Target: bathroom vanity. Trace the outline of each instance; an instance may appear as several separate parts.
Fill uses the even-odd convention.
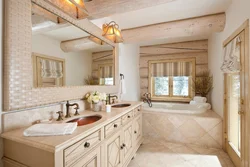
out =
[[[5,167],[24,167],[28,166],[35,167],[90,167],[123,167],[127,166],[135,154],[142,142],[142,115],[141,108],[142,102],[129,102],[132,106],[121,108],[112,108],[112,112],[108,113],[104,112],[83,111],[81,115],[63,120],[62,122],[66,122],[75,118],[84,116],[95,115],[97,114],[103,117],[98,121],[89,125],[79,126],[72,135],[39,137],[24,137],[23,132],[27,127],[4,133],[2,136],[4,139],[4,161]]]

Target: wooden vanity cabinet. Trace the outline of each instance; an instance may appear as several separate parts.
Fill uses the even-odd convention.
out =
[[[99,129],[84,137],[76,142],[65,148],[59,151],[54,153],[50,152],[37,148],[20,143],[5,139],[4,142],[5,148],[5,152],[4,163],[6,167],[45,167],[43,166],[50,167],[126,167],[135,154],[137,150],[142,142],[142,114],[139,106],[134,109],[119,117],[113,121],[103,125]],[[19,150],[27,150],[26,154],[22,154]],[[31,160],[30,157],[34,157]]]

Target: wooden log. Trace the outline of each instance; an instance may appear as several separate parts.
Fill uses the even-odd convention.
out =
[[[140,53],[142,56],[146,56],[152,54],[168,54],[183,53],[187,53],[192,52],[190,53],[199,52],[207,52],[208,48],[208,40],[201,40],[197,41],[192,41],[176,43],[167,44],[159,45],[146,46],[140,47]]]
[[[208,35],[212,33],[213,32],[220,32],[224,30],[226,20],[226,16],[225,13],[221,13],[223,14],[217,14],[206,16],[188,19],[157,24],[140,27],[130,29],[122,30],[122,34],[124,39],[124,43],[129,43],[138,42],[156,39],[159,39],[175,37],[186,37],[191,36]]]

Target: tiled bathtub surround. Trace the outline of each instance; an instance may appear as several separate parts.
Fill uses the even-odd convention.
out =
[[[3,113],[2,117],[3,123],[2,121],[3,127],[3,132],[9,131],[15,129],[17,129],[23,127],[33,125],[31,124],[38,120],[44,120],[52,118],[57,119],[58,115],[58,114],[55,113],[58,111],[63,111],[65,116],[66,111],[66,107],[65,103],[67,102],[62,102],[53,105],[47,106],[43,106],[32,109],[22,110],[24,111],[9,112]],[[71,103],[75,103],[75,102],[79,104],[79,109],[80,107],[79,113],[87,108],[89,108],[89,104],[86,101],[80,100],[73,101],[73,100],[69,102]],[[70,110],[72,114],[71,115],[76,111],[71,107]]]
[[[156,112],[143,111],[143,128],[144,138],[148,139],[148,140],[157,142],[161,141],[162,142],[171,142],[189,144],[195,144],[201,146],[212,148],[222,148],[222,120],[215,112],[211,111],[205,112],[207,113],[197,115],[179,114],[168,113]]]

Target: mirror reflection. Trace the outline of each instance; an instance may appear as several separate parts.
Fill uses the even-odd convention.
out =
[[[33,83],[34,87],[47,87],[70,86],[95,85],[114,85],[114,54],[113,47],[94,36],[73,25],[52,13],[34,4],[32,6],[32,49],[33,71]]]

